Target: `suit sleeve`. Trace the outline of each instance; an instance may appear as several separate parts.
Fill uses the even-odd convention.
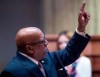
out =
[[[56,54],[60,59],[64,66],[66,66],[72,63],[79,58],[79,57],[81,53],[84,49],[88,43],[90,39],[90,37],[87,33],[85,37],[80,35],[79,34],[75,32],[73,36],[66,47],[65,48],[64,50],[60,50],[56,52],[52,53],[52,56],[55,63],[56,69],[57,69],[61,68],[60,64],[55,55]]]
[[[1,71],[0,77],[16,77],[14,75],[9,72],[5,71],[3,71],[2,73]]]

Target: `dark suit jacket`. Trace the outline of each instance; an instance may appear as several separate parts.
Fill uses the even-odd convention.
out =
[[[62,62],[64,66],[66,66],[70,64],[76,60],[80,55],[83,50],[86,46],[90,38],[86,33],[86,37],[84,37],[80,35],[75,32],[74,35],[70,41],[67,46],[64,50],[62,50],[55,52],[52,53],[48,52],[47,53],[44,59],[42,60],[41,61],[44,68],[46,72],[47,76],[48,77],[57,77],[57,70],[61,68],[60,64],[55,55],[56,53]],[[44,77],[38,66],[30,60],[19,53],[19,51],[17,51],[17,54],[7,66],[2,72],[0,76],[1,77]]]

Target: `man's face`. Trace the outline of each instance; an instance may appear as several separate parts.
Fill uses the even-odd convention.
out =
[[[44,34],[42,33],[40,37],[40,39],[35,46],[35,51],[34,55],[37,57],[39,58],[37,59],[43,59],[45,57],[47,48],[48,42],[45,38]]]

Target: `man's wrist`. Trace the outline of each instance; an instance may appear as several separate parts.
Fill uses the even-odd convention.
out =
[[[80,32],[76,27],[76,32],[80,35],[85,36],[86,34],[86,32],[84,31]]]

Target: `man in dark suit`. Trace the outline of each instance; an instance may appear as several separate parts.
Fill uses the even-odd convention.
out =
[[[65,49],[55,52],[52,53],[48,52],[47,45],[48,45],[48,41],[46,40],[44,35],[40,29],[35,27],[29,27],[23,28],[18,31],[16,35],[16,45],[18,50],[17,51],[16,55],[12,60],[5,68],[1,73],[0,77],[58,77],[57,74],[57,70],[61,68],[61,67],[60,63],[55,54],[57,54],[64,66],[66,66],[70,64],[76,60],[80,55],[83,50],[86,46],[90,38],[90,36],[89,35],[85,33],[85,28],[90,18],[89,14],[87,14],[84,10],[85,4],[84,2],[81,8],[79,13],[78,22],[79,22],[78,27],[72,38],[69,42]]]

